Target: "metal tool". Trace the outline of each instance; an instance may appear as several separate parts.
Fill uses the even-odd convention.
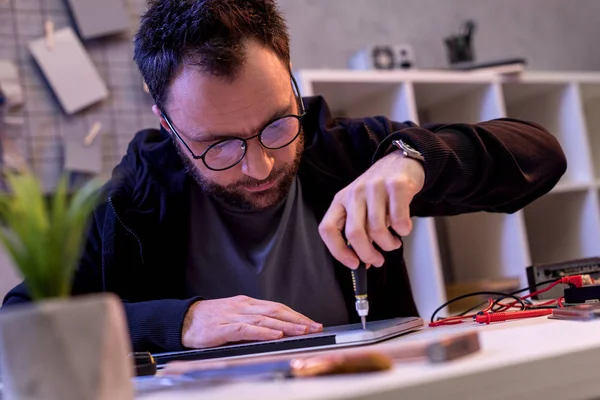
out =
[[[363,329],[366,329],[366,318],[369,312],[369,305],[367,291],[367,270],[366,265],[362,262],[361,262],[356,270],[352,270],[352,276],[353,286],[355,294],[355,305],[357,312],[360,317]]]

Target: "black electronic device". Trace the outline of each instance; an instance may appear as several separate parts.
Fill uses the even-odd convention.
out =
[[[600,303],[600,285],[590,285],[577,288],[579,287],[569,287],[564,290],[564,303],[568,305],[577,304],[581,304]]]
[[[600,279],[600,257],[585,258],[576,259],[559,262],[534,264],[526,268],[529,288],[531,292],[545,288],[549,285],[535,286],[541,282],[559,279],[566,276],[581,275],[588,275],[593,279]],[[555,299],[567,294],[564,292],[569,286],[565,284],[559,284],[548,291],[533,297],[533,299],[542,300]]]

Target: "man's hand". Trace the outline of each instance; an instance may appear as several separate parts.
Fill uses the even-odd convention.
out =
[[[315,322],[282,304],[273,302],[254,299],[246,296],[237,296],[228,298],[211,300],[202,300],[195,303],[190,307],[185,317],[182,332],[182,344],[189,348],[201,348],[218,346],[231,342],[278,339],[284,336],[294,336],[322,331],[322,325]]]
[[[384,261],[383,255],[372,246],[374,241],[384,252],[400,248],[402,241],[388,230],[389,226],[400,236],[407,236],[412,228],[409,207],[413,198],[423,187],[425,176],[423,167],[420,162],[403,156],[399,151],[394,151],[377,162],[356,180],[337,194],[319,226],[319,232],[329,250],[335,258],[348,267],[353,269],[358,267],[359,261],[356,256],[366,264],[381,266]],[[353,250],[349,249],[342,235],[342,229]]]

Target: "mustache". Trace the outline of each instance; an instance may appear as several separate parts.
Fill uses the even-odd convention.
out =
[[[250,177],[246,177],[242,180],[236,182],[227,186],[228,189],[233,189],[243,187],[257,187],[265,184],[269,184],[276,180],[281,176],[285,174],[287,168],[281,168],[270,175],[266,179],[260,180]]]

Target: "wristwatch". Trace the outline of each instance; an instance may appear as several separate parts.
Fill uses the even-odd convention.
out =
[[[403,141],[401,140],[392,140],[392,144],[402,151],[402,153],[405,157],[417,160],[424,164],[425,163],[425,159],[421,152],[418,151]]]

